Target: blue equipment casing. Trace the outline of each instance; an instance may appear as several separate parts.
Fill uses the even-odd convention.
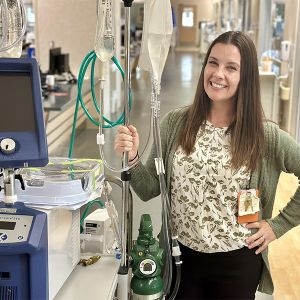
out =
[[[45,213],[26,207],[23,203],[17,202],[12,206],[0,202],[0,299],[13,300],[45,300],[49,298],[48,275],[48,246],[47,223],[47,216]],[[28,236],[19,235],[19,230],[17,233],[18,224],[23,227],[27,227],[21,221],[26,218],[30,220],[31,225],[27,226]],[[10,244],[9,239],[13,240],[16,239],[18,240]],[[11,237],[16,233],[16,238]]]
[[[0,102],[1,106],[0,127],[0,142],[5,139],[9,139],[15,141],[15,150],[10,153],[4,153],[0,150],[0,168],[16,168],[32,166],[45,166],[48,162],[48,154],[44,123],[40,76],[38,64],[35,59],[23,58],[18,59],[10,58],[0,58]]]
[[[0,168],[13,170],[14,168],[27,167],[42,167],[48,163],[48,153],[44,122],[39,69],[36,59],[28,59],[0,58],[0,102],[1,106],[0,123]],[[47,215],[37,210],[25,207],[23,203],[18,202],[11,204],[0,202],[0,299],[11,300],[42,300],[49,298],[48,261],[48,248]],[[4,182],[4,190],[8,198],[15,195],[13,178],[8,177]]]

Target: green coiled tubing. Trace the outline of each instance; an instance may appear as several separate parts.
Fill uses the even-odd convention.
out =
[[[90,86],[94,105],[98,114],[100,114],[100,110],[96,99],[94,86],[95,84],[94,74],[95,70],[95,64],[97,59],[97,55],[94,51],[90,51],[86,56],[83,61],[80,68],[79,72],[77,85],[78,91],[76,102],[73,122],[71,139],[70,144],[68,157],[72,158],[75,139],[76,130],[76,126],[79,104],[80,102],[82,109],[83,107],[84,112],[90,121],[96,126],[100,126],[100,123],[93,118],[88,111],[86,107],[82,98],[82,87],[87,69],[91,63],[91,75]],[[108,119],[102,114],[102,119],[106,124],[101,125],[104,128],[111,128],[120,125],[124,124],[124,111],[116,121],[112,121]],[[124,81],[124,72],[122,68],[117,59],[113,56],[111,59],[117,67],[121,74]],[[129,89],[129,108],[131,111],[132,97],[131,92]],[[103,99],[100,100],[103,101]]]

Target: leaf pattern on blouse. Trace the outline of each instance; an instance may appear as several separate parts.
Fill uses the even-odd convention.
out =
[[[209,253],[230,251],[241,248],[245,245],[245,239],[250,235],[250,231],[243,225],[237,223],[237,193],[248,185],[250,178],[250,173],[245,171],[244,167],[238,170],[232,170],[230,166],[231,155],[230,152],[230,135],[225,133],[227,128],[218,128],[207,122],[205,127],[199,129],[194,149],[190,155],[186,156],[180,145],[177,149],[174,156],[171,180],[171,212],[173,227],[177,232],[180,242],[189,247],[195,250]]]

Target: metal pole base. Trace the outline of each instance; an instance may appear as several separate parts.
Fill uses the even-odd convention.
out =
[[[161,292],[158,293],[153,295],[144,295],[132,294],[131,300],[159,300],[163,298],[163,293]]]
[[[118,273],[118,278],[117,295],[117,299],[120,300],[128,300],[129,298],[129,276],[127,267],[127,273],[125,270],[125,267],[124,270],[120,270],[121,272]],[[119,269],[123,269],[124,268],[121,268]],[[122,272],[122,271],[124,271],[126,272]]]

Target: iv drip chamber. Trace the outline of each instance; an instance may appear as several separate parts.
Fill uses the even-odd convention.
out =
[[[97,26],[97,30],[95,40],[94,49],[97,56],[102,62],[107,62],[113,57],[115,49],[115,40],[113,27],[112,4],[111,0],[99,0],[98,3]]]

